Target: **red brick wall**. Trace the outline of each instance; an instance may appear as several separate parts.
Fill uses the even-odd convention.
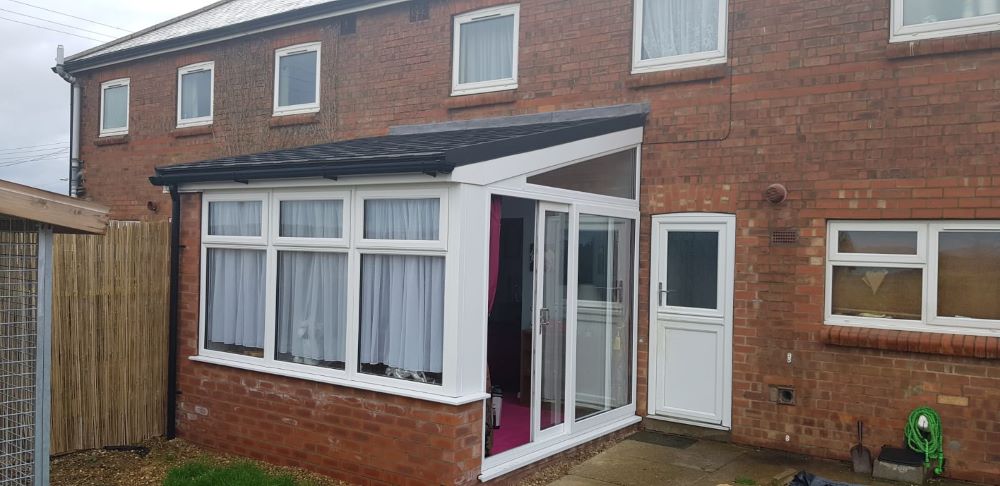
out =
[[[901,45],[888,45],[889,0],[731,1],[729,66],[630,76],[632,0],[530,0],[521,4],[520,88],[513,94],[450,99],[450,16],[470,9],[505,3],[499,0],[433,0],[429,20],[410,24],[405,4],[359,15],[356,34],[340,36],[336,22],[320,22],[82,74],[85,184],[92,197],[113,207],[115,217],[131,219],[165,217],[169,201],[145,180],[157,165],[384,133],[391,125],[529,113],[634,102],[650,102],[652,109],[643,150],[640,309],[647,309],[650,215],[678,211],[730,212],[737,215],[733,437],[740,442],[842,459],[855,439],[854,420],[864,417],[871,429],[869,444],[899,443],[907,412],[916,405],[932,404],[943,414],[949,476],[1000,482],[1000,458],[992,446],[1000,442],[1000,368],[994,360],[933,354],[934,345],[900,349],[898,332],[872,340],[879,349],[825,344],[822,340],[824,255],[827,219],[1000,219],[1000,34],[994,33]],[[255,423],[218,419],[259,392],[258,381],[315,395],[323,387],[184,362],[182,432],[200,441],[226,439],[257,455],[289,463],[298,455],[249,448],[254,433],[261,424],[297,434],[305,428],[283,425],[276,411],[295,402],[290,398],[260,400]],[[322,112],[297,126],[270,127],[273,48],[311,40],[323,40]],[[176,67],[208,59],[217,61],[216,122],[212,134],[174,138]],[[131,134],[126,144],[96,147],[98,83],[122,76],[132,76]],[[640,313],[639,413],[645,413],[647,315]],[[795,385],[798,405],[780,408],[767,400],[768,384]],[[795,246],[769,246],[768,231],[777,228],[799,228],[801,239]],[[789,187],[789,201],[776,206],[762,200],[762,190],[776,181]],[[211,405],[207,417],[191,411],[197,397],[224,396],[215,386],[235,395]],[[195,274],[186,256],[185,305],[191,307]],[[187,310],[185,350],[190,353],[195,316]],[[161,202],[158,215],[145,209],[149,200]],[[364,393],[337,389],[360,400]],[[784,363],[787,351],[795,353],[792,365]],[[194,232],[192,216],[184,226]]]
[[[183,227],[181,275],[178,419],[178,434],[185,439],[217,449],[278,464],[305,468],[358,484],[373,485],[448,485],[474,483],[479,474],[483,423],[481,402],[457,407],[390,395],[195,362],[184,358],[197,354],[198,342],[200,236],[201,202],[199,195],[184,195],[181,202]]]

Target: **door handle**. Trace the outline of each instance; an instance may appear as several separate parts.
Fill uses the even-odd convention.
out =
[[[676,290],[664,289],[663,286],[663,282],[658,282],[658,305],[663,307],[664,303],[664,296]]]
[[[542,334],[543,327],[550,325],[550,312],[548,308],[539,308],[539,334]]]

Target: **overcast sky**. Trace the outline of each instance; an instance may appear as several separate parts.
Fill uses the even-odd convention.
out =
[[[12,22],[19,21],[105,41],[127,34],[123,31],[33,7],[40,7],[132,31],[141,29],[211,3],[213,0],[138,1],[134,0],[0,0],[0,65],[5,73],[0,78],[0,178],[65,194],[67,190],[69,143],[69,85],[51,71],[59,44],[65,45],[66,56],[103,43],[98,41]]]

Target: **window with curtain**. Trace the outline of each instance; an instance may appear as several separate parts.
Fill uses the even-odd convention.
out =
[[[130,79],[122,79],[108,82],[102,84],[101,93],[101,120],[100,135],[120,135],[128,132],[128,120]]]
[[[930,38],[990,31],[1000,30],[1000,0],[893,0],[893,41],[903,41],[909,39]]]
[[[274,109],[276,114],[298,113],[319,110],[319,102],[320,43],[309,43],[276,50],[275,85],[275,92]]]
[[[390,197],[398,192],[354,192],[340,188],[333,190],[294,191],[278,190],[237,195],[233,193],[207,194],[204,200],[204,282],[203,354],[211,358],[239,361],[269,368],[349,379],[347,369],[360,370],[359,376],[372,375],[437,386],[443,383],[443,365],[446,250],[442,225],[445,190],[413,190],[418,197],[404,198]],[[361,233],[351,233],[348,215],[357,208]]]
[[[212,118],[214,62],[206,62],[181,68],[178,72],[179,80],[178,103],[178,126],[210,123]]]
[[[724,62],[726,58],[726,43],[727,4],[726,0],[636,0],[634,69],[638,71],[662,69],[718,62]]]
[[[835,222],[830,224],[828,261],[829,297],[828,322],[836,324],[871,324],[918,330],[923,326],[930,328],[945,326],[954,330],[965,328],[1000,328],[1000,265],[1000,222],[957,222]]]
[[[459,93],[464,91],[479,92],[516,87],[519,7],[515,5],[483,10],[455,17],[455,27],[454,92]]]

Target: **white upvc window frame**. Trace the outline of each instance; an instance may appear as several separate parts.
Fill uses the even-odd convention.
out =
[[[518,89],[519,40],[520,4],[510,4],[470,12],[454,16],[453,24],[453,38],[452,49],[453,53],[452,66],[452,96],[457,96]],[[503,17],[506,16],[514,16],[513,44],[512,77],[495,80],[467,83],[460,83],[461,28],[464,24],[493,17]]]
[[[458,352],[449,335],[457,330],[457,314],[446,310],[444,328],[442,384],[438,385],[402,380],[359,372],[360,290],[361,256],[367,254],[391,254],[444,257],[446,275],[444,293],[445,309],[451,309],[456,305],[458,288],[454,279],[456,275],[448,249],[447,241],[451,236],[443,222],[448,221],[448,186],[414,185],[393,189],[360,189],[356,187],[315,188],[305,189],[279,188],[257,191],[226,190],[204,192],[202,205],[200,293],[198,353],[192,360],[399,395],[448,403],[460,400],[457,375],[453,362]],[[277,321],[277,264],[279,251],[330,252],[348,254],[347,318],[345,366],[343,370],[275,360]],[[206,349],[206,277],[207,252],[212,248],[266,250],[266,287],[264,356],[260,358]],[[362,224],[365,198],[391,198],[397,199],[439,197],[441,224],[438,240],[429,245],[407,240],[364,240]],[[333,200],[343,200],[342,238],[298,238],[280,237],[280,202],[292,200]],[[212,202],[262,201],[262,237],[208,236],[208,208]]]
[[[280,116],[320,112],[322,52],[322,43],[317,41],[289,46],[275,50],[274,67],[273,98],[273,116]],[[307,52],[316,52],[315,102],[311,103],[283,106],[279,106],[280,82],[280,62],[283,57],[296,54],[301,54]]]
[[[178,69],[177,80],[177,128],[180,128],[205,125],[209,125],[213,123],[214,115],[214,101],[215,65],[214,61],[206,61],[184,66]],[[209,83],[209,115],[184,119],[182,116],[183,94],[183,76],[189,74],[206,71],[210,72]]]
[[[130,78],[120,78],[101,83],[100,87],[101,93],[100,100],[99,137],[127,135],[129,131],[130,105],[131,92],[130,83]],[[125,126],[116,128],[104,129],[105,111],[106,106],[105,101],[105,94],[108,89],[120,87],[125,86],[127,92],[126,96],[125,111]]]
[[[891,9],[891,25],[890,42],[895,43],[973,34],[1000,30],[1000,14],[993,14],[914,25],[904,25],[904,18],[905,0],[892,0]]]
[[[718,46],[716,50],[650,59],[642,59],[644,0],[634,0],[632,74],[638,74],[727,63],[728,57],[728,0],[718,0],[719,5]]]
[[[938,278],[938,237],[942,232],[1000,231],[1000,221],[828,221],[825,290],[825,324],[832,325],[953,334],[982,335],[991,336],[1000,335],[1000,320],[944,317],[937,316]],[[922,270],[921,319],[901,319],[849,316],[833,314],[832,305],[833,270],[834,266],[845,266],[891,268],[914,268]],[[917,251],[915,255],[878,254],[851,254],[837,252],[840,231],[905,231],[917,233]]]

